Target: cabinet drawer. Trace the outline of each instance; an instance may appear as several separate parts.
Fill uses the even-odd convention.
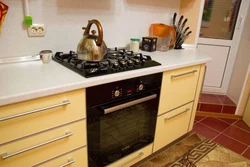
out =
[[[87,148],[85,147],[67,154],[59,157],[50,161],[47,162],[40,165],[35,165],[35,167],[62,167],[60,166],[67,167],[87,167],[88,165],[87,152]]]
[[[151,144],[147,146],[127,156],[123,158],[122,159],[115,162],[108,166],[109,167],[129,167],[134,164],[145,158],[151,154],[152,154],[152,152],[153,144]]]
[[[23,139],[4,145],[0,147],[0,166],[12,167],[23,166],[32,166],[37,163],[42,162],[80,147],[86,145],[86,122],[87,121],[83,120],[58,128]]]
[[[8,141],[16,139],[41,131],[54,127],[67,123],[71,122],[78,119],[85,118],[86,113],[85,96],[85,90],[84,89],[65,93],[32,100],[5,106],[0,107],[0,144],[4,143]],[[20,115],[32,111],[36,111],[33,113],[21,116]],[[67,102],[63,103],[65,101],[67,101],[71,104],[67,104]],[[53,108],[49,108],[52,106]]]
[[[176,70],[168,71],[163,74],[163,78],[162,82],[161,93],[159,109],[158,115],[162,114],[170,110],[178,107],[194,100],[198,79],[200,69],[200,65],[196,66],[194,66],[180,69]]]
[[[185,105],[167,113],[158,117],[157,122],[155,135],[154,146],[154,152],[160,149],[183,135],[188,132],[188,130],[190,118],[192,111],[193,103],[188,103],[190,104]]]

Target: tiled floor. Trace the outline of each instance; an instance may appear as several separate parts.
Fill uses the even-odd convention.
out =
[[[250,129],[242,120],[228,119],[221,118],[207,117],[196,116],[193,131],[206,137],[214,141],[235,152],[249,159],[250,159]]]
[[[236,105],[231,99],[224,95],[206,94],[202,93],[200,97],[198,106],[197,111],[214,112],[219,113],[234,114],[236,109]]]

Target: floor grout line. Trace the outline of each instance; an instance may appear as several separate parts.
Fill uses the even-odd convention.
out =
[[[205,117],[200,120],[195,122],[197,122],[198,123],[208,117]]]
[[[202,124],[204,123],[198,122],[201,124],[207,127],[208,128],[209,128],[219,133],[221,133],[221,132],[213,128],[208,126],[209,125]]]
[[[243,128],[239,127],[235,125],[233,125],[233,126],[242,130],[248,133],[250,133],[250,131],[246,130]]]
[[[248,147],[248,144],[242,142],[226,134],[222,134],[224,135],[242,144],[243,144]]]
[[[250,144],[242,153],[241,155],[242,155],[250,148]]]
[[[217,137],[222,134],[224,135],[223,132],[224,132],[232,126],[232,125],[231,123],[229,127],[228,127],[217,135],[217,136],[212,139],[213,140]]]
[[[220,119],[221,118],[215,117],[213,118],[215,118],[220,121],[221,121],[230,125],[232,125],[234,122],[232,123],[230,123]],[[235,121],[236,123],[238,120],[238,119]]]

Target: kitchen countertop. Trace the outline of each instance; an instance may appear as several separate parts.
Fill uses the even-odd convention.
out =
[[[146,55],[150,55],[152,59],[162,64],[161,66],[147,68],[129,71],[112,74],[89,78],[86,78],[76,73],[53,61],[49,64],[44,64],[40,61],[25,62],[21,63],[7,64],[0,64],[0,76],[1,80],[0,85],[0,106],[46,96],[69,91],[93,86],[116,81],[151,74],[170,70],[209,62],[212,59],[204,53],[198,49],[194,48],[188,48],[181,50],[171,50],[167,52],[141,52]]]

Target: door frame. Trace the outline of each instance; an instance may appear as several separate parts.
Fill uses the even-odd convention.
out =
[[[233,40],[210,39],[208,38],[199,38],[200,29],[203,11],[205,0],[200,0],[202,1],[201,5],[200,16],[200,21],[198,27],[199,27],[199,31],[197,31],[197,40],[196,40],[198,44],[214,45],[225,46],[229,46],[230,48],[228,56],[228,58],[224,72],[224,75],[222,79],[222,85],[220,88],[214,87],[203,86],[203,92],[215,93],[220,94],[226,94],[227,92],[231,77],[235,60],[238,50],[241,37],[245,23],[247,13],[250,6],[250,1],[248,0],[242,0],[237,18],[235,29],[233,36]]]

